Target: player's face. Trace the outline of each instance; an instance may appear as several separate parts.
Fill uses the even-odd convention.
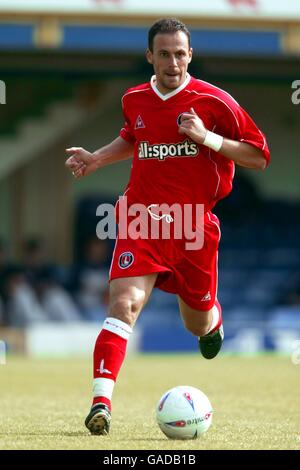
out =
[[[183,31],[179,31],[172,34],[158,34],[154,37],[153,44],[153,51],[147,50],[146,54],[148,62],[153,65],[156,78],[156,85],[159,91],[164,94],[168,93],[180,86],[185,81],[187,72],[188,65],[191,61],[192,57],[192,50],[189,46],[187,35]]]

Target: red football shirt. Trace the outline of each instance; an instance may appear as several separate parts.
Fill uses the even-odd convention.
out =
[[[186,135],[178,133],[178,125],[182,113],[188,112],[192,106],[202,120],[207,129],[227,138],[248,143],[262,150],[268,163],[270,156],[265,137],[250,117],[228,93],[204,81],[196,79],[188,75],[186,81],[178,88],[166,95],[162,95],[155,86],[155,76],[150,82],[129,89],[122,98],[125,124],[119,133],[121,137],[134,144],[134,155],[130,179],[125,192],[130,204],[138,202],[147,205],[165,203],[169,205],[175,203],[204,204],[206,211],[212,209],[216,202],[230,193],[234,174],[234,162],[209,148],[196,143]]]

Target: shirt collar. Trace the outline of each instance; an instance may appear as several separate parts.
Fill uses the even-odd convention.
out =
[[[151,79],[150,83],[153,90],[163,101],[165,101],[174,96],[180,92],[187,86],[191,79],[191,77],[189,73],[187,73],[186,78],[182,85],[178,87],[172,91],[166,94],[162,94],[158,89],[155,83],[156,81],[156,77],[154,74],[151,78]]]

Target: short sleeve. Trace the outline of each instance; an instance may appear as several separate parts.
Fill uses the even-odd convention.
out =
[[[222,100],[226,110],[225,114],[223,106],[223,116],[221,119],[221,125],[219,128],[219,122],[217,127],[220,134],[231,139],[247,143],[261,150],[268,164],[270,160],[270,153],[264,133],[260,130],[253,120],[245,110],[229,95],[226,95],[226,100]]]
[[[257,126],[249,115],[242,107],[238,106],[236,110],[236,114],[237,118],[238,126],[237,132],[239,141],[247,143],[255,147],[261,149],[268,164],[270,160],[270,154],[265,135]]]
[[[124,125],[120,131],[119,135],[125,140],[130,143],[133,144],[135,143],[136,139],[134,133],[134,132],[127,114],[125,108],[124,100],[123,99],[122,104],[123,113],[125,121]]]

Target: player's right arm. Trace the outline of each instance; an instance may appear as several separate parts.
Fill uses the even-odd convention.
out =
[[[134,144],[120,137],[117,138],[107,145],[99,149],[92,153],[80,147],[73,147],[66,149],[66,153],[70,155],[66,162],[66,167],[71,171],[75,178],[79,178],[86,176],[107,165],[128,159],[132,157],[134,150]]]

